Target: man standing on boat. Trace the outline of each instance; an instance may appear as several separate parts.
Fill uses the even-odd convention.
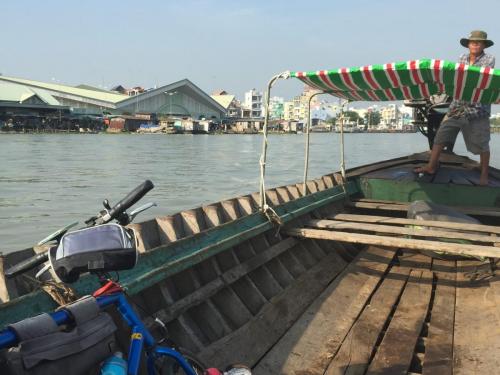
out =
[[[453,100],[446,115],[441,124],[435,137],[430,159],[426,166],[414,169],[415,173],[435,174],[438,168],[439,158],[445,146],[454,144],[457,136],[460,130],[462,131],[465,143],[468,151],[480,156],[480,185],[488,185],[488,172],[490,156],[489,144],[490,136],[490,126],[489,119],[491,111],[491,105],[487,105],[478,103],[473,103],[457,100]],[[487,39],[487,33],[483,31],[477,30],[471,32],[468,38],[462,38],[459,43],[470,51],[460,56],[459,63],[481,67],[488,67],[493,68],[495,63],[495,57],[485,53],[484,49],[490,47],[494,44],[493,41]]]

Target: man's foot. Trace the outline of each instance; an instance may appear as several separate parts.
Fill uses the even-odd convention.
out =
[[[489,181],[488,180],[488,176],[486,175],[481,175],[480,178],[479,185],[482,186],[488,186]]]
[[[434,168],[428,165],[424,165],[426,166],[414,168],[414,173],[421,174],[429,175],[433,175],[436,174],[438,167],[439,166],[434,167]]]

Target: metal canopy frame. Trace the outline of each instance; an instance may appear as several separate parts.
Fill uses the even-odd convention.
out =
[[[267,205],[265,182],[265,177],[267,156],[268,140],[269,107],[271,94],[271,90],[275,83],[280,79],[290,79],[290,72],[286,71],[272,77],[268,83],[265,94],[265,99],[264,103],[265,113],[263,129],[263,138],[262,151],[259,163],[260,165],[260,182],[259,187],[260,201],[259,203],[261,212],[266,213],[273,210]],[[307,183],[309,163],[310,143],[310,132],[312,120],[311,107],[311,103],[313,98],[319,95],[327,94],[336,96],[331,92],[323,91],[312,94],[308,101],[308,119],[306,129],[305,155],[302,194],[305,197],[308,193]],[[340,169],[344,183],[346,179],[345,167],[344,148],[343,114],[345,105],[350,102],[349,100],[345,100],[341,107],[340,140],[341,162]]]

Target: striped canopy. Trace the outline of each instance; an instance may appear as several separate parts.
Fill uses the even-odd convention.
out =
[[[411,61],[333,70],[326,70],[311,72],[291,72],[289,76],[298,78],[306,84],[326,93],[352,101],[385,101],[411,99],[423,99],[435,94],[445,93],[453,98],[470,102],[478,102],[486,104],[493,103],[500,104],[500,69],[485,68],[460,64],[443,60],[424,59]]]

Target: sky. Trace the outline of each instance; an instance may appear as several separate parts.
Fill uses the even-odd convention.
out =
[[[109,88],[115,85],[153,87],[187,78],[207,92],[223,89],[242,98],[244,92],[252,88],[263,91],[267,82],[274,74],[288,70],[314,70],[366,65],[421,58],[438,58],[456,61],[465,50],[458,41],[474,29],[484,29],[497,44],[487,51],[500,58],[500,1],[424,0],[417,2],[388,0],[314,1],[289,1],[190,0],[176,1],[162,0],[87,0],[83,1],[33,0],[1,0],[2,23],[0,53],[0,72],[4,75],[74,85],[82,83]],[[277,84],[274,94],[290,98],[301,92],[300,83],[287,81]]]

